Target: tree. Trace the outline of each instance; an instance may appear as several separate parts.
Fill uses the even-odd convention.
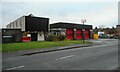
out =
[[[99,25],[99,28],[103,29],[104,27],[105,29],[105,25]]]
[[[99,30],[96,26],[93,30],[94,33],[98,33],[98,29]]]
[[[95,29],[98,29],[96,26]]]
[[[103,31],[103,30],[105,27],[105,25],[100,25],[99,27],[99,31]]]

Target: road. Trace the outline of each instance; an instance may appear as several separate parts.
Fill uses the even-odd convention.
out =
[[[3,70],[112,70],[118,67],[118,41],[116,40],[98,40],[95,42],[101,42],[102,44],[97,46],[93,46],[80,48],[64,50],[57,51],[45,53],[42,53],[31,55],[22,56],[14,57],[3,58]]]

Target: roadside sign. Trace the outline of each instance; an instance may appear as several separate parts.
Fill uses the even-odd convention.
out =
[[[94,39],[98,39],[98,34],[94,34]]]

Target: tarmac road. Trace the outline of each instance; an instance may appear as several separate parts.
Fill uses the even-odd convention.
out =
[[[112,70],[117,68],[118,66],[118,41],[116,40],[106,40],[102,39],[97,41],[103,43],[104,44],[102,44],[97,46],[93,46],[80,48],[64,50],[50,52],[46,53],[42,53],[30,55],[23,56],[11,57],[3,58],[3,70]],[[102,42],[106,42],[104,43]]]

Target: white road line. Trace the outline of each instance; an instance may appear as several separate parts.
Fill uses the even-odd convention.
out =
[[[110,69],[114,69],[118,67],[119,66],[114,66]]]
[[[119,44],[108,44],[110,45],[106,44],[108,45],[103,45],[95,46],[85,47],[81,48],[83,47],[79,48],[75,48],[70,50],[78,50],[76,49],[80,50],[85,49],[89,49],[93,48],[91,49],[95,48],[108,46],[117,45]],[[67,51],[69,50],[67,50],[62,50],[59,52],[64,51],[62,52]]]
[[[25,66],[23,65],[21,66],[15,67],[7,69],[5,70],[12,70],[20,68],[23,68]]]
[[[110,66],[109,70],[116,69],[118,66],[119,65],[111,67]]]
[[[108,46],[117,45],[115,44],[111,44],[109,45],[105,45],[93,46],[81,48],[77,48],[80,49],[85,49],[92,48],[101,47]]]
[[[56,60],[68,58],[75,56],[76,55],[69,55],[71,56],[66,56],[56,59]]]

